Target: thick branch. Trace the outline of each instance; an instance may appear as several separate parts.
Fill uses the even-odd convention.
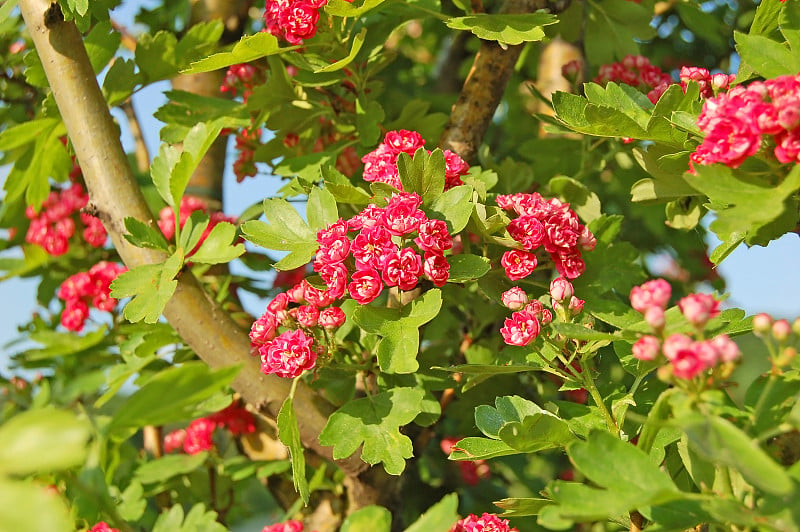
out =
[[[504,49],[495,41],[483,41],[459,96],[451,112],[449,122],[440,139],[439,146],[457,153],[468,162],[473,162],[495,112],[502,98],[524,45],[510,46]],[[502,13],[526,13],[546,8],[554,4],[548,0],[507,0],[501,9]],[[568,3],[562,1],[550,11],[563,11]]]
[[[154,226],[153,220],[120,144],[118,133],[99,88],[80,35],[74,24],[53,16],[49,0],[19,0],[20,8],[39,55],[83,172],[92,203],[96,207],[117,250],[128,268],[164,261],[165,256],[159,252],[134,247],[123,238],[124,218],[131,216]],[[189,271],[180,275],[177,290],[165,309],[165,316],[187,344],[212,368],[240,364],[244,366],[232,386],[250,403],[258,406],[261,412],[275,416],[289,391],[290,382],[275,376],[261,374],[255,358],[251,357],[249,338],[214,301],[209,298]],[[332,459],[331,448],[321,446],[316,440],[333,408],[305,385],[297,388],[295,403],[303,443],[324,458]],[[356,455],[338,463],[346,473],[353,475],[367,468]]]

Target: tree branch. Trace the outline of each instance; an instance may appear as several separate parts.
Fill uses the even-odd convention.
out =
[[[155,223],[135,179],[119,140],[117,130],[98,85],[79,32],[73,22],[64,22],[62,17],[45,16],[51,5],[49,0],[20,0],[19,7],[34,42],[83,172],[92,203],[96,208],[121,258],[129,268],[164,261],[165,255],[157,251],[134,247],[122,237],[125,217],[133,217],[154,227]],[[290,388],[290,381],[260,372],[257,360],[251,356],[249,338],[213,300],[208,297],[196,279],[187,271],[178,278],[178,287],[163,314],[188,345],[210,366],[214,368],[239,364],[243,366],[232,386],[250,403],[257,406],[260,412],[275,417]],[[321,446],[316,438],[325,425],[333,407],[305,385],[299,385],[295,395],[296,412],[303,444],[326,459],[332,460],[332,448]],[[356,475],[367,468],[358,454],[337,463],[347,475]]]
[[[466,161],[473,162],[494,114],[504,94],[515,65],[524,45],[510,46],[504,49],[495,41],[482,41],[480,48],[458,98],[452,109],[449,121],[439,141],[439,146],[456,152]],[[503,13],[526,13],[546,8],[552,3],[548,0],[507,0],[499,11]],[[568,6],[569,2],[560,1],[555,7],[551,7],[552,12],[562,11]]]

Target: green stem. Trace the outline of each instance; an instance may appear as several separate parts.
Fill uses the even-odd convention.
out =
[[[606,406],[599,391],[590,375],[590,371],[588,365],[582,360],[580,364],[582,371],[581,373],[584,386],[588,391],[594,401],[599,408],[609,430],[614,435],[619,436],[619,428],[611,413]]]
[[[746,429],[751,429],[762,414],[767,402],[767,399],[771,392],[777,380],[776,374],[772,371],[760,395],[749,420]]]
[[[729,496],[733,499],[734,495],[730,474],[730,469],[726,466],[718,466],[717,471],[718,477],[721,483],[721,487],[724,494]]]

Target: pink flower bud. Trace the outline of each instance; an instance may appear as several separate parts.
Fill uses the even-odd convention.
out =
[[[704,326],[707,321],[719,314],[719,303],[710,294],[690,294],[679,301],[678,305],[686,318],[691,324],[700,327]]]
[[[649,336],[644,336],[635,342],[632,348],[634,357],[640,360],[647,361],[655,360],[659,353],[660,349],[660,341],[654,336],[647,335]]]
[[[727,335],[723,334],[718,336],[711,340],[710,344],[717,352],[719,360],[726,363],[736,361],[741,355],[738,345],[730,339]]]
[[[585,301],[578,298],[573,295],[570,300],[568,308],[572,316],[576,316],[582,312],[584,307]]]
[[[546,325],[552,322],[553,318],[552,314],[549,309],[543,309],[541,313],[541,318],[540,316],[541,324],[542,325]]]
[[[663,328],[665,324],[665,312],[663,308],[657,307],[651,307],[645,311],[644,317],[646,322],[652,327],[657,330],[659,330]]]
[[[345,323],[346,317],[341,308],[337,307],[330,307],[320,312],[318,323],[321,326],[327,329],[334,329],[339,327]]]
[[[781,343],[786,341],[792,332],[791,326],[786,319],[782,319],[774,322],[772,326],[772,335],[775,340]]]
[[[753,316],[753,330],[756,335],[762,335],[767,333],[771,330],[773,322],[773,318],[769,314],[765,313],[761,313]]]
[[[671,296],[671,287],[668,282],[662,279],[656,279],[645,283],[632,289],[630,297],[632,307],[639,312],[644,313],[651,307],[658,307],[665,310]]]
[[[571,299],[575,293],[572,285],[565,277],[558,277],[551,282],[550,287],[550,294],[553,300],[561,302]]]
[[[528,302],[528,297],[524,290],[517,286],[516,285],[502,294],[501,299],[502,303],[509,309],[515,311],[524,308]]]
[[[667,338],[664,342],[662,350],[667,359],[672,360],[677,356],[679,350],[690,348],[694,342],[690,337],[682,334],[673,334]]]

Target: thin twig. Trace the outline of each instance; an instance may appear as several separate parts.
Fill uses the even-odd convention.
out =
[[[148,171],[150,163],[150,157],[147,146],[144,139],[141,127],[135,112],[132,99],[127,99],[121,106],[126,116],[131,134],[134,140],[135,148],[135,155],[138,171],[143,173]]]

